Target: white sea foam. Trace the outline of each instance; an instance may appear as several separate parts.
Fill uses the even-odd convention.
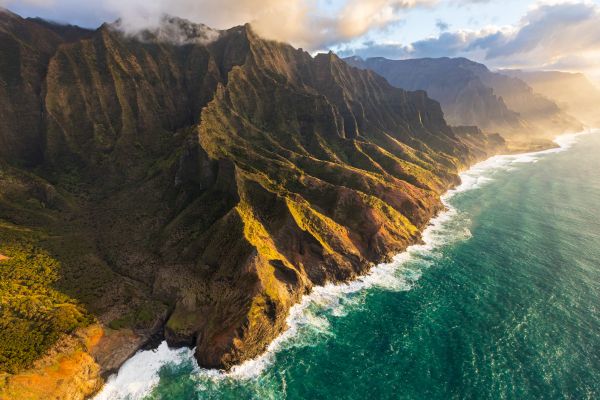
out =
[[[187,348],[175,349],[170,349],[164,341],[157,349],[148,351],[141,351],[124,363],[119,370],[118,374],[112,375],[107,381],[101,392],[95,398],[95,400],[111,400],[124,399],[133,400],[142,399],[158,383],[159,379],[158,373],[161,367],[170,363],[180,363],[193,357],[193,351]]]
[[[403,269],[409,261],[419,258],[423,261],[434,256],[433,250],[455,241],[468,239],[471,234],[468,228],[468,216],[462,215],[449,201],[456,194],[479,188],[492,181],[494,172],[513,169],[515,164],[536,162],[545,155],[566,150],[576,143],[580,135],[597,131],[589,131],[559,136],[555,140],[559,147],[538,152],[514,155],[500,155],[492,157],[471,167],[460,175],[462,183],[441,197],[447,209],[434,218],[422,234],[422,243],[411,246],[404,252],[396,256],[391,262],[374,266],[369,273],[350,282],[315,287],[309,295],[304,296],[300,303],[291,308],[287,320],[288,329],[272,342],[265,353],[255,359],[247,361],[228,372],[203,369],[197,366],[193,357],[193,349],[169,349],[164,341],[155,351],[140,351],[123,365],[117,374],[112,376],[95,400],[117,400],[122,399],[135,400],[144,398],[159,381],[158,373],[161,367],[170,364],[176,365],[183,362],[193,362],[196,366],[196,373],[199,378],[220,379],[251,379],[261,374],[272,362],[278,351],[284,348],[303,345],[312,338],[329,335],[329,321],[324,314],[336,317],[344,315],[349,306],[361,300],[357,294],[374,287],[394,291],[410,290],[413,284],[420,276],[420,269]]]
[[[534,163],[538,161],[546,155],[565,151],[574,145],[582,135],[593,133],[598,133],[600,129],[591,129],[580,132],[564,134],[557,137],[554,140],[558,147],[536,152],[494,156],[474,165],[468,170],[460,174],[462,183],[455,188],[449,191],[443,196],[443,200],[447,200],[457,193],[478,188],[493,180],[492,172],[507,170],[511,170],[515,168],[515,164],[530,163]]]

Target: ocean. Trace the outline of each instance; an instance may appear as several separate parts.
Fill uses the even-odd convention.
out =
[[[227,373],[199,369],[190,349],[170,349],[163,343],[157,350],[139,352],[112,377],[96,399],[543,399],[600,399],[600,131],[588,134],[563,136],[558,141],[562,148],[537,153],[493,157],[462,174],[463,183],[443,197],[448,209],[434,220],[424,234],[424,244],[413,246],[391,263],[377,266],[369,275],[348,284],[318,288],[290,311],[289,329],[270,346],[266,354]]]

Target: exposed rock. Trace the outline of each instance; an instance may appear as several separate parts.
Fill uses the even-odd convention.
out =
[[[119,368],[123,363],[137,352],[147,339],[137,334],[130,329],[125,328],[117,331],[106,329],[103,335],[97,344],[90,352],[93,357],[100,367],[100,372],[101,376],[107,377],[111,374],[117,372]]]
[[[24,238],[53,255],[61,269],[56,286],[109,329],[92,353],[104,374],[114,370],[150,338],[163,332],[170,345],[196,345],[196,359],[205,367],[227,368],[260,354],[284,328],[289,308],[315,285],[350,280],[416,242],[430,218],[443,208],[439,195],[459,182],[458,171],[492,151],[501,139],[469,131],[464,141],[446,124],[440,105],[421,91],[411,92],[392,87],[380,75],[350,67],[331,52],[314,57],[291,46],[259,38],[248,25],[220,32],[214,40],[177,43],[147,36],[142,40],[105,25],[84,38],[36,49],[38,73],[28,79],[42,89],[26,93],[28,102],[44,112],[31,114],[35,135],[26,127],[0,125],[0,135],[9,147],[23,151],[3,160],[6,185],[0,187],[0,221],[0,232],[27,251],[16,238]],[[31,30],[50,29],[12,15],[1,17]],[[21,108],[20,100],[6,94],[0,113]],[[2,82],[10,81],[10,71],[1,71]],[[196,32],[186,21],[184,32]],[[167,19],[166,24],[181,24],[181,20]],[[28,81],[20,75],[18,85]]]
[[[78,331],[74,336],[65,336],[30,369],[15,375],[0,375],[0,399],[15,400],[49,399],[72,400],[84,400],[101,388],[103,381],[100,375],[100,367],[89,353],[97,346],[103,331],[97,326],[93,326],[84,330]]]

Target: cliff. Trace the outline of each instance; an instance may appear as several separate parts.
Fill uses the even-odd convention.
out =
[[[372,58],[364,60],[354,56],[344,60],[351,65],[365,69],[370,69],[384,76],[392,85],[409,90],[426,90],[431,97],[439,101],[449,122],[454,125],[473,125],[481,127],[485,132],[498,132],[512,139],[522,140],[528,138],[550,138],[566,131],[582,129],[581,123],[562,109],[552,100],[536,92],[523,81],[517,78],[490,71],[486,66],[463,58],[432,58],[401,60],[391,60],[383,58]]]
[[[105,332],[92,353],[100,374],[109,374],[137,348],[163,334],[172,346],[196,346],[196,356],[201,366],[226,368],[258,355],[284,328],[289,308],[315,285],[350,280],[419,240],[422,227],[443,207],[438,196],[459,181],[457,172],[498,146],[498,139],[472,131],[464,141],[445,122],[440,105],[421,91],[411,92],[393,87],[378,75],[350,67],[332,53],[312,56],[285,44],[261,39],[246,25],[219,32],[175,18],[165,18],[162,28],[133,36],[122,33],[116,25],[105,25],[93,32],[68,30],[71,34],[62,36],[42,22],[2,13],[3,58],[0,87],[11,88],[0,93],[0,112],[13,118],[0,127],[0,137],[8,148],[0,159],[0,250],[0,281],[4,282],[0,325],[15,327],[2,333],[0,360],[3,370],[13,374],[31,367],[36,358],[53,349],[60,338],[98,322]],[[33,266],[44,273],[34,286],[29,283]],[[26,310],[23,305],[32,298],[41,299]],[[34,31],[50,41],[30,37]]]

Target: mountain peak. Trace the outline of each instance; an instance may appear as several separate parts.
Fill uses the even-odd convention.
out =
[[[38,168],[55,177],[56,193],[73,193],[73,211],[51,206],[51,193],[42,200],[49,205],[40,223],[56,236],[82,228],[81,237],[88,241],[81,249],[107,248],[117,275],[93,296],[82,299],[101,315],[110,315],[115,327],[130,314],[150,309],[148,317],[125,326],[146,335],[162,327],[170,344],[195,346],[199,365],[224,368],[259,355],[284,328],[289,309],[314,285],[341,281],[357,275],[418,240],[420,230],[441,207],[438,194],[458,181],[458,170],[475,158],[469,147],[457,138],[445,121],[439,104],[423,95],[394,88],[378,75],[348,67],[333,52],[314,57],[285,43],[260,38],[248,24],[221,31],[166,15],[154,29],[132,32],[121,21],[103,26],[86,38],[64,46],[64,39],[45,26],[23,19],[4,37],[6,50],[16,48],[1,60],[0,75],[9,90],[0,90],[0,162],[22,167],[27,180]],[[77,260],[58,242],[56,251],[72,286],[95,285],[96,268]],[[39,177],[23,197],[55,189]],[[134,299],[119,297],[134,280]],[[164,279],[175,274],[174,268],[182,273],[179,280]],[[76,171],[77,177],[66,176],[64,171]],[[30,211],[4,210],[11,215]],[[34,220],[27,213],[22,223]],[[127,217],[137,215],[135,224]],[[99,261],[105,254],[93,255]]]
[[[18,18],[22,18],[16,14],[12,12],[6,8],[0,6],[0,15],[7,17]]]
[[[15,14],[6,8],[0,7],[0,28],[6,29],[10,28],[11,24],[13,24],[18,21],[22,20],[22,19],[19,15]]]

